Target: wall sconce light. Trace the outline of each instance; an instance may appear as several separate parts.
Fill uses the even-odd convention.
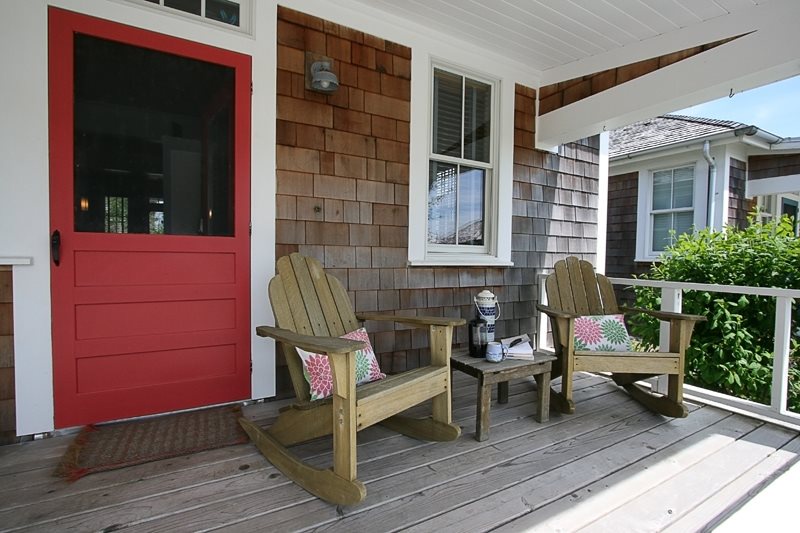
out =
[[[333,62],[330,58],[306,52],[306,88],[312,90],[324,93],[333,93],[339,88],[339,82],[337,76],[331,70]]]

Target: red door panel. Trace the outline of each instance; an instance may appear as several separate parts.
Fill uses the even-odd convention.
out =
[[[250,168],[250,96],[251,62],[247,56],[57,9],[49,8],[50,171],[51,232],[60,233],[59,263],[51,262],[53,329],[55,425],[59,428],[240,400],[250,397],[249,206]]]

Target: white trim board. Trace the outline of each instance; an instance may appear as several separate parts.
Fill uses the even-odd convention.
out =
[[[759,179],[749,179],[746,183],[746,197],[751,198],[758,196],[786,193],[800,193],[800,173],[792,175]]]

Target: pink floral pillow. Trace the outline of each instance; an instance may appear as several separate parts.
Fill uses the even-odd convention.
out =
[[[583,316],[575,319],[574,342],[575,351],[585,351],[626,352],[631,351],[631,342],[621,314],[605,315]]]
[[[303,371],[305,378],[309,383],[311,400],[316,400],[329,397],[332,393],[332,373],[327,355],[314,353],[297,348],[296,349],[303,363]],[[340,338],[365,342],[366,347],[356,353],[356,385],[383,379],[387,376],[381,372],[366,330],[363,327],[359,329],[341,336]]]

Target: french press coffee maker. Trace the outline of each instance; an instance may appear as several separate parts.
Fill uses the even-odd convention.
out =
[[[468,323],[468,334],[469,352],[470,356],[484,359],[488,342],[488,324],[486,320],[479,315]]]

